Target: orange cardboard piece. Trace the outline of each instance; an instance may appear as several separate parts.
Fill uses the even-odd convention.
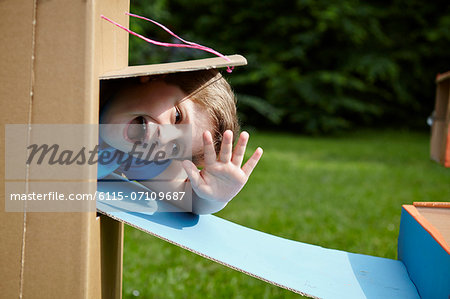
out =
[[[450,208],[450,202],[414,202],[413,204],[416,208],[420,207],[435,208]]]
[[[414,205],[403,205],[403,208],[426,230],[447,253],[450,254],[450,203],[414,203]]]

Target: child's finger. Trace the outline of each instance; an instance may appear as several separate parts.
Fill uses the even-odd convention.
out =
[[[263,153],[262,147],[261,149],[259,146],[250,158],[244,165],[242,168],[243,172],[248,176],[250,176],[250,175],[260,159]]]
[[[182,165],[187,174],[192,186],[192,188],[197,189],[201,182],[201,177],[199,172],[196,166],[191,161],[187,160],[183,161],[182,160]]]
[[[233,153],[231,161],[233,164],[239,167],[241,166],[244,156],[247,144],[249,138],[249,134],[245,131],[241,133]]]
[[[216,155],[212,139],[211,133],[209,131],[205,131],[203,135],[204,155],[205,165],[209,165],[215,163],[216,161]]]
[[[230,161],[231,160],[232,152],[232,144],[233,134],[230,130],[226,130],[223,135],[220,152],[219,155],[219,160],[222,162],[226,163]]]

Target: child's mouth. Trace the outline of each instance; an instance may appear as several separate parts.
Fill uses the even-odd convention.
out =
[[[148,131],[148,123],[144,116],[139,116],[135,118],[131,120],[131,121],[127,127],[125,134],[126,139],[131,142],[134,143],[138,142],[145,143],[143,142],[147,139]]]

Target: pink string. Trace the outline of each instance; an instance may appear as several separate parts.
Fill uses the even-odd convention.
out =
[[[103,15],[100,17],[133,35],[140,38],[149,43],[160,46],[166,47],[170,47],[189,48],[196,49],[208,52],[220,57],[224,59],[229,62],[231,61],[229,58],[211,48],[207,47],[191,42],[185,40],[180,37],[171,31],[163,25],[155,21],[138,15],[132,14],[127,12],[126,14],[130,16],[138,18],[151,22],[164,30],[174,37],[186,44],[181,44],[167,43],[156,41],[143,36],[115,22],[108,18]],[[227,67],[227,72],[231,73],[234,67]]]

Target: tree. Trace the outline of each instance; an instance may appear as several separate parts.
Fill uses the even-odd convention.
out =
[[[422,1],[366,1],[346,0],[335,2],[321,0],[275,1],[240,1],[177,0],[173,1],[158,0],[153,2],[138,1],[132,2],[132,11],[155,19],[165,24],[184,38],[213,48],[227,54],[241,53],[248,59],[249,65],[244,69],[235,71],[229,78],[238,96],[241,115],[247,123],[258,126],[276,126],[315,134],[353,128],[357,126],[401,125],[411,127],[424,127],[426,118],[433,109],[435,88],[433,79],[437,73],[447,71],[450,53],[447,49],[450,41],[450,8],[446,1],[435,1],[432,5]],[[163,49],[149,45],[133,37],[130,42],[131,63],[136,64],[164,62],[212,56],[195,50]],[[133,29],[154,39],[170,41],[170,37],[154,25],[138,20],[132,20],[131,25]]]

